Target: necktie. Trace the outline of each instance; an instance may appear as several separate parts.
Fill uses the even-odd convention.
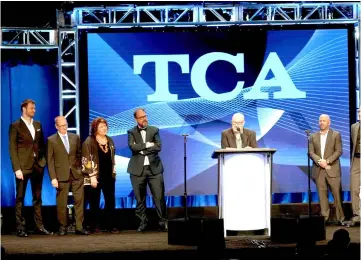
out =
[[[238,140],[237,138],[236,141],[237,149],[241,149],[242,147],[242,140],[240,136]]]
[[[66,148],[68,155],[69,153],[69,144],[67,140],[67,136],[63,136],[65,148]]]

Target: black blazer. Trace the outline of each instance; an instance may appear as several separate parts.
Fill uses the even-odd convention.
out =
[[[224,149],[227,147],[232,148],[237,148],[236,139],[235,135],[232,129],[233,128],[230,128],[223,131],[222,130],[221,139],[221,148]],[[249,146],[253,148],[257,148],[258,147],[256,139],[256,134],[255,132],[245,128],[244,127],[243,132],[241,135],[242,143],[242,147],[244,147]]]
[[[138,126],[135,127],[127,131],[128,135],[128,146],[132,152],[132,156],[129,162],[127,172],[133,175],[140,176],[143,170],[145,156],[149,156],[148,157],[151,170],[154,175],[160,174],[164,171],[162,162],[158,154],[161,150],[161,141],[159,133],[159,129],[153,126],[148,126],[146,132],[146,142],[153,142],[154,146],[146,149],[146,144],[144,143],[141,135]],[[143,154],[139,153],[143,150]]]
[[[48,167],[49,173],[51,180],[56,179],[59,181],[65,181],[69,180],[70,169],[74,178],[77,179],[84,177],[81,171],[81,148],[80,137],[76,134],[68,132],[68,137],[70,152],[68,154],[64,145],[58,133],[56,133],[48,138],[47,145],[47,155]]]
[[[35,129],[35,139],[32,138],[31,134],[24,121],[21,118],[11,124],[9,128],[9,148],[13,171],[22,170],[23,174],[33,172],[33,166],[35,161],[40,167],[45,167],[46,163],[45,152],[45,147],[44,134],[40,122],[33,120],[33,125]]]

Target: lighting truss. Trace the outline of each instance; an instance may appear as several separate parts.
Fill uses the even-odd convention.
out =
[[[199,26],[260,25],[303,24],[353,23],[359,25],[361,17],[361,2],[330,2],[270,3],[235,2],[223,4],[219,2],[212,4],[195,4],[152,6],[123,5],[111,7],[79,7],[66,10],[57,10],[57,19],[58,29],[18,28],[1,28],[1,49],[43,49],[58,48],[59,53],[58,58],[60,106],[60,114],[66,116],[69,124],[69,130],[79,134],[79,79],[78,56],[78,29],[105,27],[111,28],[144,27],[184,27]],[[359,54],[360,50],[359,36],[356,37],[357,95],[359,101],[360,78],[359,74],[360,64]],[[360,25],[358,31],[360,35]]]
[[[253,3],[250,2],[246,3],[225,4],[183,5],[151,6],[144,6],[126,5],[111,7],[86,7],[74,8],[71,14],[71,25],[80,28],[87,28],[103,26],[109,27],[144,26],[196,26],[201,24],[214,25],[240,24],[244,25],[265,24],[326,23],[354,22],[361,17],[360,10],[360,3],[356,2],[340,3],[342,2],[330,3],[323,2],[317,3],[287,3],[269,4]]]
[[[78,55],[78,33],[76,29],[59,29],[59,41],[58,58],[59,80],[60,111],[60,115],[64,115],[67,119],[68,123],[68,130],[73,131],[79,134],[79,110],[78,112],[79,104],[79,90]]]
[[[51,49],[58,48],[57,37],[57,30],[51,29],[42,29],[20,28],[1,28],[1,49]]]

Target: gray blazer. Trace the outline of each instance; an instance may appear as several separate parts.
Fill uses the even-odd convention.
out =
[[[68,154],[59,134],[57,133],[49,137],[47,141],[47,155],[48,167],[49,173],[51,180],[56,179],[59,181],[66,181],[69,179],[70,169],[75,179],[78,179],[83,177],[81,170],[81,148],[80,137],[76,134],[68,132],[68,137],[70,152]]]
[[[351,166],[354,158],[354,154],[355,152],[357,139],[358,131],[360,131],[360,122],[355,122],[357,123],[352,124],[351,129],[352,148],[352,151]]]
[[[339,157],[343,154],[342,145],[342,141],[340,133],[331,129],[329,129],[328,135],[326,141],[324,155],[324,159],[329,162],[331,169],[326,170],[327,174],[331,177],[339,177],[341,174],[341,169]],[[310,136],[309,141],[309,155],[313,161],[312,172],[313,177],[317,178],[320,172],[321,168],[318,164],[318,160],[321,159],[321,143],[320,132],[316,132]]]

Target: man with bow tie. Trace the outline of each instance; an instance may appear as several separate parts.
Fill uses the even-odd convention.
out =
[[[146,214],[146,188],[148,184],[151,191],[159,220],[159,227],[161,231],[167,231],[166,208],[164,192],[163,166],[160,158],[158,154],[161,150],[161,141],[158,128],[148,125],[148,121],[146,113],[143,108],[139,108],[134,111],[134,117],[137,125],[128,131],[128,145],[132,152],[132,156],[129,162],[127,172],[130,173],[130,177],[132,185],[137,202],[136,215],[140,220],[140,225],[137,230],[139,232],[146,230],[148,220]]]
[[[38,233],[47,235],[52,234],[46,230],[43,225],[41,208],[42,206],[42,201],[41,197],[44,168],[46,164],[45,153],[45,146],[43,130],[40,122],[33,120],[35,113],[35,100],[27,99],[22,102],[21,107],[22,114],[21,118],[11,124],[9,131],[9,148],[12,167],[16,177],[16,201],[15,210],[17,235],[20,237],[27,237],[28,235],[26,228],[25,220],[23,212],[23,206],[28,180],[30,179],[32,191],[34,211],[35,231]]]
[[[81,145],[79,135],[71,133],[67,131],[68,124],[66,118],[63,116],[59,116],[55,118],[55,126],[58,132],[48,138],[47,147],[47,152],[48,168],[52,186],[56,189],[56,199],[58,220],[60,225],[58,235],[67,235],[68,219],[68,212],[67,208],[69,189],[73,192],[75,214],[76,234],[81,235],[88,235],[89,233],[83,229],[84,211],[84,178],[81,169]]]

